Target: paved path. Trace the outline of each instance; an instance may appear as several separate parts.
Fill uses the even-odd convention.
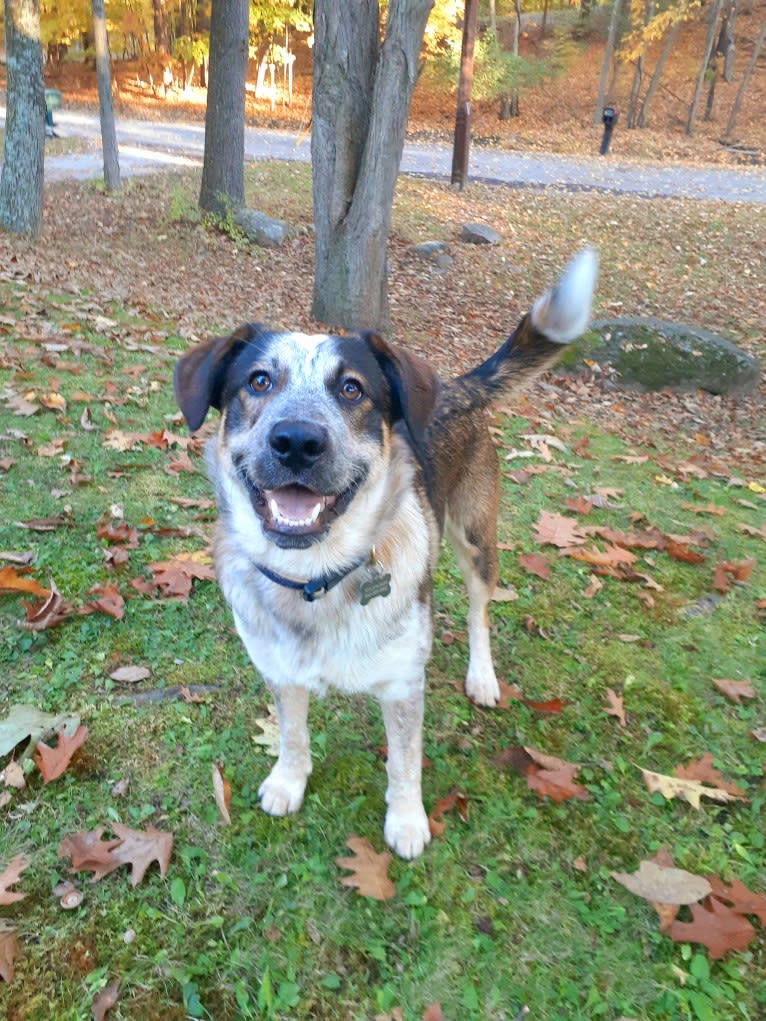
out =
[[[766,170],[719,167],[697,168],[673,164],[620,162],[614,155],[592,158],[480,148],[473,146],[470,159],[470,179],[517,186],[552,187],[568,190],[591,190],[621,194],[759,203],[766,205]],[[120,119],[117,126],[121,171],[124,175],[153,172],[158,169],[200,165],[204,149],[204,124],[188,122],[162,122]],[[310,161],[310,135],[247,127],[245,142],[246,160],[271,159]],[[401,168],[403,172],[444,178],[449,177],[451,166],[451,147],[445,144],[407,143],[404,150]],[[101,177],[103,172],[100,150],[96,148],[92,152],[46,158],[46,180]],[[57,131],[61,136],[88,138],[97,144],[100,138],[99,117],[78,111],[59,110],[56,114]],[[0,105],[0,122],[4,121],[5,109]]]

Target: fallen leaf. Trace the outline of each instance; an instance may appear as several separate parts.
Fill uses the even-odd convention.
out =
[[[112,823],[111,828],[116,835],[115,839],[101,840],[103,828],[84,833],[74,834],[64,838],[59,847],[59,857],[72,857],[72,871],[93,871],[93,882],[98,881],[125,864],[131,865],[131,887],[141,882],[149,865],[155,861],[159,864],[161,877],[166,874],[172,852],[173,838],[171,834],[162,832],[150,825],[143,831],[133,830],[121,823]]]
[[[713,679],[712,683],[725,697],[740,705],[742,698],[748,699],[757,697],[752,684],[749,680]]]
[[[0,919],[0,977],[7,983],[12,983],[14,974],[14,961],[19,952],[19,946],[15,927],[11,927],[5,920]]]
[[[89,594],[94,594],[98,597],[79,608],[78,615],[88,615],[94,612],[99,611],[118,621],[123,619],[125,612],[125,601],[116,585],[109,583],[98,583],[89,590]]]
[[[17,761],[11,760],[4,769],[0,771],[0,782],[6,786],[19,790],[23,790],[26,786],[26,781],[23,769]]]
[[[610,875],[628,890],[647,901],[660,904],[681,905],[691,904],[699,901],[712,891],[711,883],[705,878],[677,868],[660,866],[655,861],[640,861],[638,872],[631,874],[613,871]]]
[[[252,741],[257,744],[263,747],[267,754],[277,758],[279,751],[279,726],[275,706],[269,704],[268,708],[268,716],[261,718],[256,718],[254,722],[261,728],[262,734],[257,734],[252,736]]]
[[[623,564],[629,565],[637,561],[637,556],[624,547],[607,544],[606,549],[602,551],[594,547],[586,549],[577,548],[561,550],[561,554],[596,566],[613,567]]]
[[[592,499],[580,496],[565,499],[564,504],[565,508],[575,513],[583,515],[589,514],[593,507]]]
[[[732,950],[744,950],[756,935],[755,930],[748,920],[712,896],[702,904],[691,904],[689,908],[693,919],[692,923],[676,920],[667,928],[666,933],[675,942],[693,942],[706,946],[714,960],[719,960]]]
[[[387,851],[378,854],[366,838],[352,836],[345,843],[353,853],[353,857],[338,857],[334,863],[341,868],[349,870],[352,874],[341,878],[342,885],[356,888],[359,894],[383,901],[391,899],[397,891],[388,876],[388,869],[392,855]]]
[[[149,678],[152,672],[146,667],[132,665],[118,668],[108,675],[111,679],[117,683],[126,684],[133,684]]]
[[[528,787],[541,797],[548,797],[557,803],[574,797],[580,800],[586,800],[590,797],[588,791],[581,785],[574,782],[574,778],[579,770],[579,765],[567,764],[565,768],[555,769],[546,769],[534,766],[530,768],[526,775]]]
[[[694,550],[690,549],[688,545],[670,540],[665,548],[665,550],[672,559],[691,564],[698,564],[704,562],[705,558],[704,554]]]
[[[510,602],[518,599],[518,594],[512,586],[506,587],[496,586],[491,597],[491,601],[504,602]]]
[[[62,597],[54,582],[51,578],[49,595],[41,602],[32,604],[23,603],[26,615],[25,619],[17,621],[19,627],[26,630],[40,631],[58,625],[68,618],[72,612],[72,606]]]
[[[520,554],[518,559],[521,567],[529,573],[535,575],[546,581],[550,576],[551,569],[549,561],[541,554],[533,553],[531,554]]]
[[[152,574],[152,584],[160,590],[160,594],[165,598],[174,598],[186,601],[191,593],[193,579],[204,580],[215,580],[215,571],[209,563],[201,563],[194,559],[194,554],[181,554],[170,560],[150,564],[149,569]],[[198,551],[198,555],[203,551]]]
[[[595,574],[591,574],[589,577],[589,583],[583,591],[583,597],[587,599],[592,599],[603,586],[603,584]]]
[[[31,754],[39,741],[46,740],[63,729],[67,735],[72,735],[80,725],[79,715],[73,713],[49,714],[29,705],[18,704],[11,706],[8,717],[0,721],[0,757],[7,755],[23,742],[30,742],[20,756],[22,760]]]
[[[674,771],[676,776],[682,779],[696,780],[716,787],[742,799],[746,799],[746,792],[735,784],[729,782],[712,766],[712,753],[707,752],[700,759],[692,762],[685,766],[678,766]]]
[[[583,544],[588,540],[578,531],[578,523],[575,519],[567,517],[557,513],[542,510],[535,526],[536,530],[532,540],[542,545],[549,544],[562,548],[566,548]]]
[[[9,891],[9,887],[17,883],[22,872],[29,866],[29,862],[23,854],[15,856],[0,874],[0,905],[9,905],[23,899],[26,895],[22,893],[14,892]]]
[[[612,688],[608,687],[606,690],[607,699],[609,704],[602,709],[608,715],[616,717],[621,727],[626,727],[626,716],[623,703],[623,696],[616,693]]]
[[[469,810],[468,801],[464,794],[453,791],[436,803],[428,817],[429,828],[432,836],[437,837],[443,835],[446,825],[442,817],[448,812],[456,809],[460,817],[464,822],[468,822]]]
[[[18,571],[11,566],[0,568],[0,594],[20,592],[48,598],[51,590],[40,585],[35,579],[25,576],[28,569],[22,568],[22,571]]]
[[[425,1008],[420,1021],[447,1021],[442,1011],[440,1002],[436,1001]]]
[[[107,1012],[117,1004],[120,984],[120,980],[115,978],[94,996],[91,1007],[92,1015],[92,1021],[103,1021]]]
[[[88,728],[81,724],[72,736],[68,736],[63,730],[58,733],[57,745],[52,748],[40,740],[37,744],[34,755],[34,759],[43,778],[44,785],[48,783],[62,775],[68,767],[74,754],[84,743],[88,734]]]
[[[215,802],[222,820],[227,825],[231,825],[231,820],[229,810],[231,795],[231,784],[224,778],[221,766],[216,763],[212,763],[212,782]]]
[[[712,504],[702,505],[698,505],[690,503],[681,503],[681,508],[692,512],[696,514],[705,514],[718,516],[722,516],[724,513],[724,507]]]
[[[668,800],[676,798],[686,801],[696,809],[701,810],[701,797],[706,797],[712,800],[725,803],[737,800],[742,800],[742,798],[720,789],[714,787],[706,786],[700,782],[656,773],[642,768],[641,770],[647,789],[650,793],[659,792]]]

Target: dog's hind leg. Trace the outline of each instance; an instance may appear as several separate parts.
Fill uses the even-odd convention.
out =
[[[308,777],[311,772],[311,762],[307,721],[309,698],[309,690],[300,686],[285,686],[269,685],[275,703],[279,724],[279,756],[271,772],[259,789],[259,796],[262,809],[270,815],[281,816],[295,812],[301,807]]]
[[[422,729],[424,708],[423,683],[406,699],[380,701],[387,738],[387,762],[388,786],[386,794],[387,808],[384,831],[385,842],[402,858],[411,859],[419,856],[430,839],[428,820],[422,802],[421,780],[422,764]]]
[[[469,602],[468,615],[469,663],[465,685],[466,694],[479,705],[492,706],[497,704],[500,694],[491,655],[488,606],[496,587],[498,570],[496,527],[499,498],[497,455],[485,428],[478,441],[459,485],[448,497],[445,536],[452,546],[457,563],[467,588]]]

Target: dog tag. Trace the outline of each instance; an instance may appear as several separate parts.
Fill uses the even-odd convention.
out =
[[[362,583],[359,590],[361,605],[365,606],[373,599],[377,597],[387,597],[391,591],[391,577],[390,573],[384,573],[378,569],[369,579]]]

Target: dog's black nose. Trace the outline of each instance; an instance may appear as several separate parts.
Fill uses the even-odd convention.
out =
[[[308,421],[300,420],[284,420],[277,423],[272,429],[269,435],[269,443],[277,459],[284,465],[295,472],[311,467],[324,453],[328,445],[328,434],[324,427]]]

